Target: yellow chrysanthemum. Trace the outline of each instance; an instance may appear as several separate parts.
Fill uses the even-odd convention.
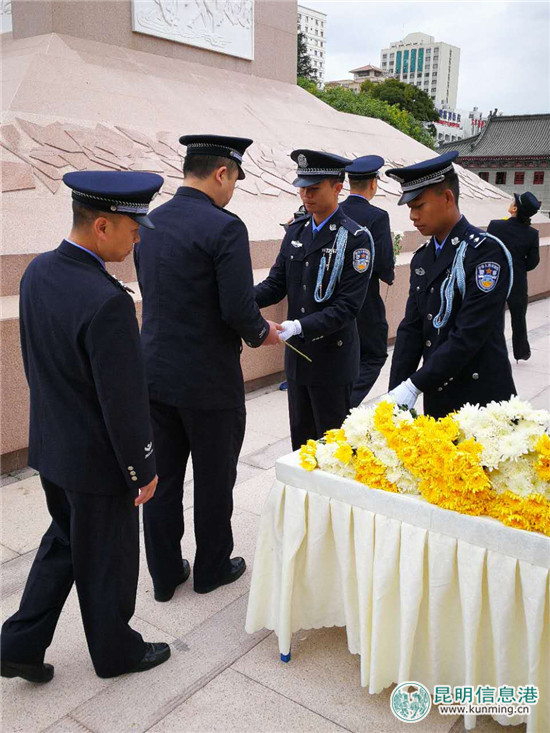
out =
[[[338,441],[338,446],[334,453],[334,457],[342,462],[347,463],[351,460],[353,453],[351,446],[347,443]]]
[[[299,455],[300,459],[300,466],[306,470],[311,471],[317,468],[316,452],[317,448],[316,440],[308,440],[306,444],[301,446]]]
[[[341,428],[337,429],[332,429],[325,432],[325,439],[327,443],[344,442],[346,441],[345,431]]]

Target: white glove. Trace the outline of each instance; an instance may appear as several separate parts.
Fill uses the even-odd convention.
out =
[[[283,330],[279,332],[279,336],[280,340],[285,341],[294,336],[300,335],[302,332],[302,328],[299,320],[287,321],[282,321],[281,325]]]
[[[420,394],[420,390],[418,390],[409,378],[400,384],[388,393],[388,396],[398,405],[405,405],[409,410],[413,408]]]

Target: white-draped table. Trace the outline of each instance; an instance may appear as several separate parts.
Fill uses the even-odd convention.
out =
[[[432,690],[437,685],[539,686],[540,700],[529,716],[510,718],[494,716],[501,723],[527,722],[528,732],[550,732],[550,537],[510,528],[491,518],[466,516],[436,507],[417,497],[368,489],[357,482],[320,471],[307,472],[299,467],[298,452],[276,461],[276,480],[262,512],[245,629],[252,633],[264,627],[276,631],[282,659],[289,660],[292,633],[300,629],[345,626],[350,653],[360,654],[361,684],[374,694],[394,683],[416,680]],[[467,729],[475,726],[475,715],[465,719]]]

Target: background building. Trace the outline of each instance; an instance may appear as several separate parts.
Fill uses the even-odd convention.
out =
[[[439,146],[439,152],[454,149],[459,151],[458,163],[469,170],[478,174],[481,179],[494,185],[510,194],[523,192],[529,189],[542,202],[541,213],[550,214],[550,136],[548,132],[550,128],[550,114],[508,116],[492,114],[489,118],[481,133],[457,142]]]
[[[297,30],[305,35],[307,50],[312,62],[313,66],[317,72],[319,82],[323,84],[325,73],[326,41],[326,14],[300,5],[298,5],[297,20]]]
[[[408,34],[403,40],[391,42],[389,48],[382,49],[380,66],[388,75],[417,86],[429,94],[436,107],[446,104],[452,109],[456,109],[460,56],[460,49],[455,46],[441,42],[436,42],[434,37],[423,33],[418,32]]]
[[[359,93],[363,82],[368,80],[374,83],[380,83],[384,82],[388,75],[380,68],[372,65],[367,65],[350,71],[353,75],[353,79],[334,80],[326,83],[326,86],[341,86],[352,90],[357,93]]]

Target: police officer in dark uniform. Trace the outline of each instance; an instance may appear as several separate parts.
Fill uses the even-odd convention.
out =
[[[384,301],[380,295],[380,280],[390,286],[394,279],[394,267],[393,246],[388,213],[382,209],[370,203],[377,190],[378,171],[384,163],[384,159],[376,155],[361,156],[346,167],[350,188],[350,195],[341,205],[342,210],[353,220],[366,227],[372,235],[375,253],[373,270],[363,305],[357,317],[357,324],[360,342],[360,364],[359,375],[353,387],[351,402],[352,407],[358,406],[365,398],[378,378],[379,373],[387,358],[388,327]]]
[[[407,167],[386,171],[388,175],[401,183],[403,193],[398,204],[408,204],[412,222],[421,233],[430,237],[415,253],[411,262],[410,290],[405,315],[398,329],[390,374],[390,396],[399,404],[413,407],[419,394],[424,393],[424,412],[438,419],[468,403],[484,405],[494,400],[506,400],[516,393],[504,335],[504,307],[512,282],[512,266],[510,254],[502,242],[469,223],[458,209],[459,185],[453,162],[459,153],[452,151],[438,157]],[[424,363],[418,368],[421,357]]]
[[[351,389],[359,370],[359,340],[355,319],[363,303],[372,269],[373,248],[368,233],[346,215],[338,205],[338,195],[342,188],[345,167],[351,161],[336,155],[308,150],[294,150],[290,157],[299,165],[295,182],[308,214],[291,223],[282,242],[280,252],[266,280],[256,286],[256,302],[262,308],[288,298],[288,320],[282,323],[281,338],[303,353],[287,348],[285,355],[292,447],[296,450],[309,439],[319,439],[327,429],[340,427],[350,408]]]
[[[170,601],[176,588],[190,575],[189,561],[182,559],[181,542],[184,532],[183,489],[187,460],[191,452],[194,472],[194,527],[197,546],[194,564],[194,591],[204,594],[238,579],[246,569],[244,558],[230,558],[233,547],[231,520],[237,463],[245,431],[244,385],[240,362],[241,338],[251,347],[278,343],[277,327],[264,320],[254,300],[253,281],[247,228],[238,217],[224,208],[232,197],[236,181],[243,178],[242,157],[251,139],[208,135],[188,135],[179,139],[188,148],[184,164],[184,184],[170,201],[153,211],[154,231],[144,231],[134,257],[143,299],[142,343],[148,380],[159,480],[155,498],[144,507],[144,526],[147,560],[157,602]]]
[[[141,225],[152,226],[147,216],[148,204],[164,180],[153,173],[111,172],[75,172],[64,175],[64,181],[73,191],[73,230],[56,250],[37,256],[27,268],[20,285],[20,322],[23,363],[30,390],[29,464],[39,472],[52,522],[40,543],[18,611],[3,624],[1,674],[5,677],[21,677],[32,682],[47,682],[53,678],[53,665],[43,663],[61,611],[74,581],[76,585],[86,638],[96,673],[102,678],[146,670],[163,662],[171,655],[167,643],[147,643],[128,624],[134,612],[138,573],[139,547],[138,507],[153,496],[157,481],[146,386],[135,307],[127,288],[105,270],[105,261],[122,261],[131,251]]]
[[[531,192],[525,192],[521,194],[514,194],[514,198],[509,207],[510,218],[506,220],[494,220],[490,222],[487,231],[496,236],[506,245],[512,255],[514,271],[514,281],[512,289],[507,301],[511,316],[513,353],[516,361],[530,359],[531,353],[527,333],[526,315],[528,298],[528,289],[527,272],[536,268],[540,261],[539,248],[539,231],[529,225],[531,218],[539,209],[541,204]]]

